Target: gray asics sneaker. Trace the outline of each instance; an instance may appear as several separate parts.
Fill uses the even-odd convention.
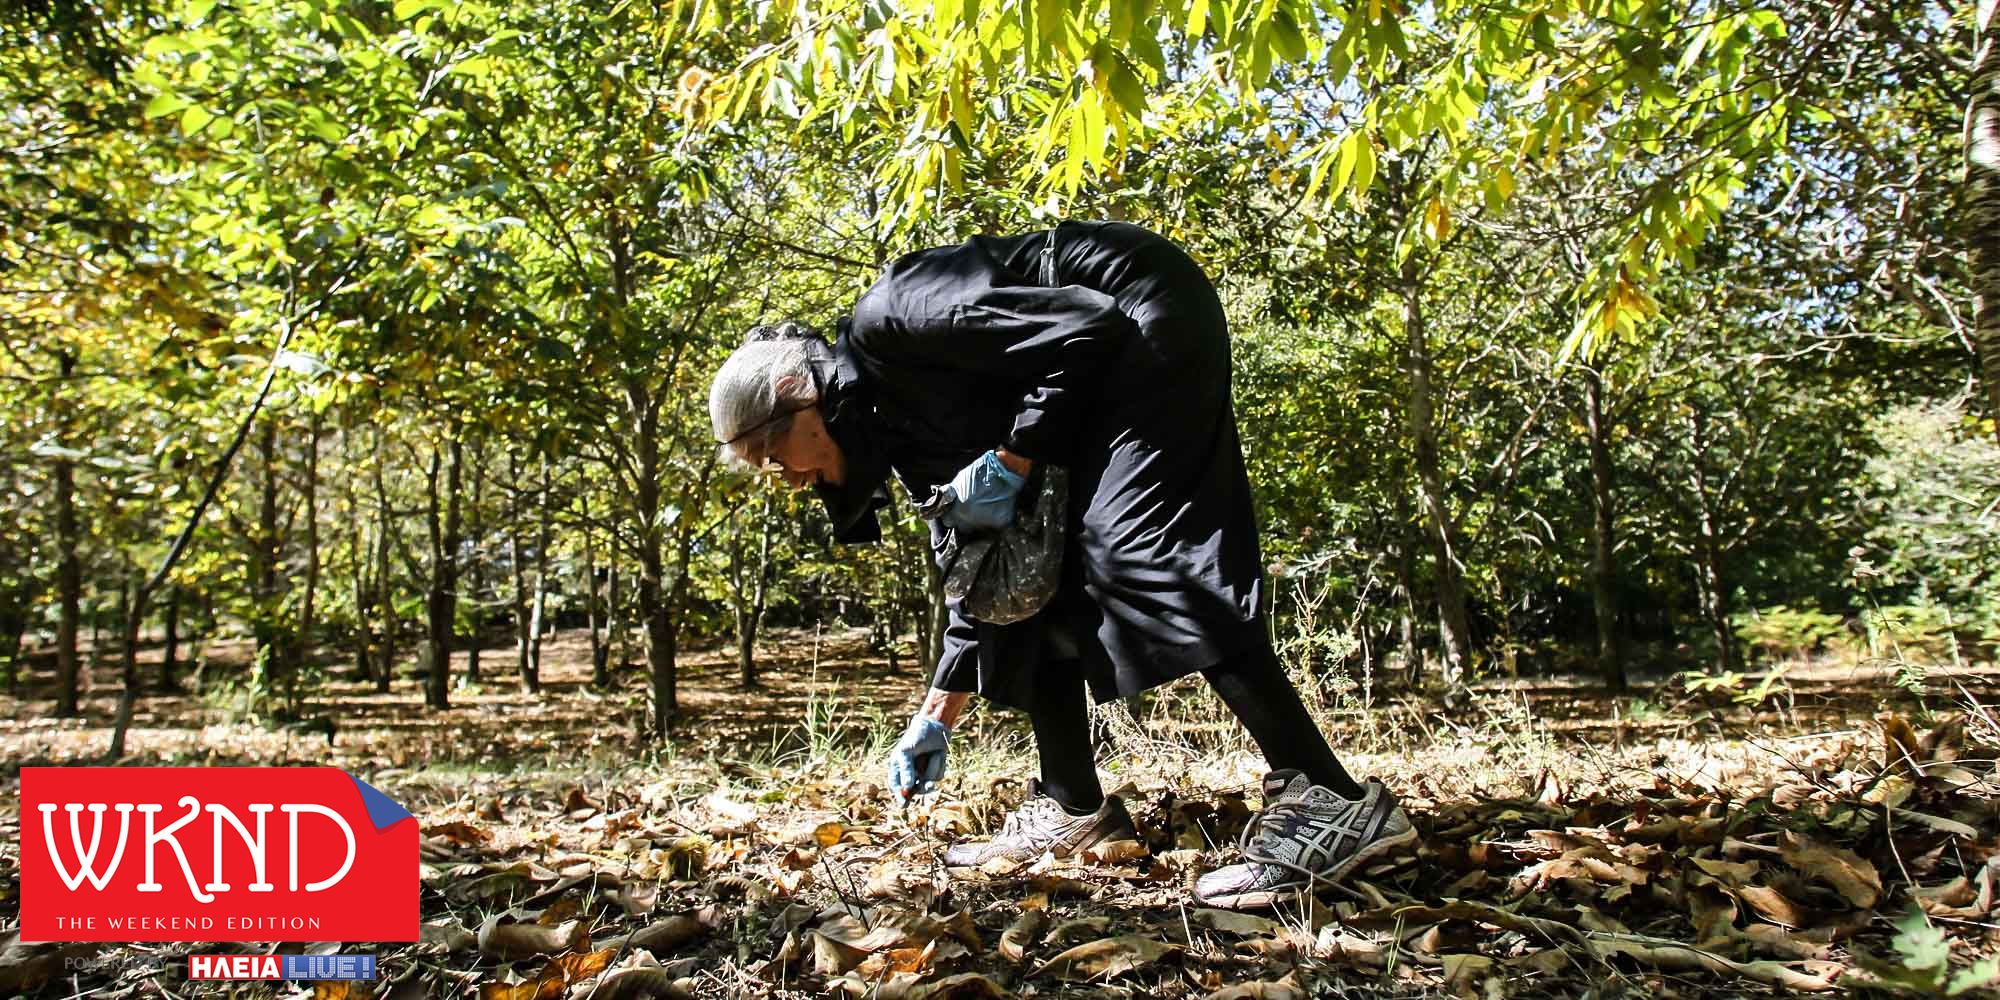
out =
[[[1268,773],[1263,782],[1265,806],[1244,829],[1238,845],[1245,860],[1213,871],[1199,878],[1193,892],[1202,903],[1219,908],[1248,909],[1266,907],[1301,890],[1310,891],[1336,882],[1368,861],[1413,841],[1418,835],[1392,795],[1378,780],[1369,779],[1359,800],[1345,799],[1296,770],[1286,769]]]
[[[1025,864],[1051,852],[1058,859],[1071,857],[1085,849],[1109,841],[1137,839],[1135,828],[1124,805],[1117,796],[1107,796],[1097,810],[1088,816],[1072,816],[1056,800],[1042,792],[1039,782],[1030,778],[1028,799],[1007,818],[997,836],[987,841],[952,845],[944,854],[944,864],[954,867],[979,867],[998,857]]]

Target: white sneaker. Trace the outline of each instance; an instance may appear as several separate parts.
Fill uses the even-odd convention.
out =
[[[1369,861],[1415,840],[1418,835],[1392,795],[1378,780],[1369,779],[1359,800],[1345,799],[1323,786],[1314,785],[1301,771],[1286,769],[1268,773],[1263,782],[1265,806],[1245,828],[1237,844],[1245,861],[1220,868],[1199,878],[1194,895],[1205,905],[1234,909],[1262,908],[1300,891],[1311,891],[1339,880]]]

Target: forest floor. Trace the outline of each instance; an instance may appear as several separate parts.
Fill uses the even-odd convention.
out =
[[[662,746],[643,739],[645,678],[622,671],[612,692],[591,690],[584,636],[565,632],[548,646],[540,696],[519,691],[509,650],[485,654],[486,681],[454,690],[450,713],[427,713],[411,678],[382,695],[337,667],[301,710],[336,727],[263,727],[230,706],[243,648],[211,644],[208,692],[142,700],[124,764],[335,765],[387,792],[417,816],[422,831],[424,940],[342,947],[377,953],[385,979],[369,991],[320,988],[318,995],[549,1000],[559,997],[1328,997],[1757,996],[1821,990],[1976,996],[2000,986],[2000,667],[1821,660],[1704,692],[1655,681],[1613,698],[1588,679],[1490,680],[1453,699],[1413,691],[1361,703],[1352,684],[1307,696],[1352,771],[1379,776],[1398,792],[1422,836],[1416,851],[1363,873],[1350,890],[1248,916],[1200,908],[1187,889],[1198,873],[1226,860],[1255,807],[1261,763],[1245,736],[1197,678],[1098,712],[1105,785],[1125,795],[1144,839],[1074,862],[949,873],[935,860],[944,843],[996,829],[1034,771],[1025,724],[1011,712],[975,709],[955,735],[943,793],[902,811],[882,791],[883,758],[926,679],[908,660],[893,672],[858,631],[777,633],[760,649],[765,685],[741,691],[729,648],[684,655],[676,738]],[[0,996],[245,995],[244,984],[185,982],[184,954],[225,950],[300,952],[316,945],[23,945],[9,938],[0,954]],[[78,720],[51,721],[46,697],[0,698],[0,922],[19,912],[19,767],[100,761],[118,691],[99,683]]]

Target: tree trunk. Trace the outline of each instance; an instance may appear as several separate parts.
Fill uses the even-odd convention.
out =
[[[622,667],[624,663],[628,625],[622,614],[622,577],[615,536],[607,537],[606,610],[605,663],[601,677],[596,682],[607,687],[612,681],[609,665],[614,658]]]
[[[120,605],[125,611],[121,625],[123,631],[121,676],[123,686],[115,715],[107,762],[114,762],[124,756],[127,736],[138,698],[139,684],[136,658],[141,624],[149,610],[148,591],[141,580],[134,579],[121,586]]]
[[[755,640],[761,626],[761,619],[766,609],[771,571],[772,491],[767,488],[764,492],[758,523],[758,544],[754,578],[750,585],[750,594],[738,613],[738,642],[739,684],[747,689],[759,685],[755,655]]]
[[[604,617],[603,594],[595,547],[595,533],[590,523],[587,488],[579,488],[579,501],[583,532],[584,575],[587,586],[586,611],[591,657],[593,687],[603,687],[607,681],[608,641],[603,633]]]
[[[392,512],[385,482],[384,470],[388,459],[383,445],[381,429],[378,424],[374,435],[375,459],[373,466],[374,485],[377,502],[377,527],[375,557],[374,599],[381,622],[381,641],[375,664],[375,678],[377,691],[386,693],[390,691],[400,627],[391,591],[392,583],[391,545],[392,539]]]
[[[730,515],[727,578],[730,590],[729,603],[735,628],[740,687],[748,688],[756,686],[754,662],[751,656],[753,645],[749,630],[749,582],[745,574],[744,543],[744,528],[734,523],[740,507]]]
[[[1618,626],[1618,572],[1615,544],[1615,504],[1612,462],[1602,398],[1602,378],[1595,368],[1585,368],[1586,424],[1589,442],[1593,519],[1591,571],[1598,671],[1611,691],[1624,691],[1627,681],[1621,637]]]
[[[82,676],[80,687],[82,693],[88,696],[94,689],[94,680],[99,662],[102,658],[105,644],[102,639],[102,594],[94,591],[86,609],[90,627],[89,643],[91,648],[88,655],[82,658]]]
[[[949,610],[946,605],[943,576],[934,559],[927,556],[923,560],[926,578],[926,595],[929,624],[926,646],[923,653],[925,663],[934,671],[942,657],[944,633],[949,623]]]
[[[1980,0],[1973,13],[1975,23],[1974,56],[1964,140],[1969,193],[1965,214],[1965,235],[1970,257],[1970,278],[1973,294],[1973,337],[1988,403],[1988,414],[2000,436],[2000,1]]]
[[[320,442],[322,434],[322,417],[316,412],[312,417],[309,427],[304,498],[306,561],[305,579],[296,640],[300,661],[310,654],[316,643],[316,597],[321,569],[317,492]]]
[[[549,583],[549,552],[551,541],[552,502],[549,465],[545,456],[541,464],[541,484],[538,506],[535,563],[535,586],[530,624],[529,655],[530,670],[534,681],[531,691],[538,691],[542,660],[543,638]]]
[[[427,483],[426,522],[432,547],[432,562],[426,603],[428,622],[426,689],[426,707],[435,710],[449,709],[450,658],[455,622],[457,598],[457,554],[460,542],[460,500],[462,443],[459,431],[454,427],[445,449],[433,448]],[[448,450],[449,461],[442,498],[438,481],[443,450]]]
[[[1452,519],[1446,504],[1433,417],[1432,363],[1421,305],[1421,287],[1415,282],[1417,258],[1413,255],[1404,269],[1404,326],[1409,383],[1408,428],[1417,474],[1422,517],[1428,529],[1436,563],[1436,591],[1439,613],[1443,681],[1454,688],[1464,684],[1471,648],[1461,564],[1455,545]]]
[[[521,532],[522,511],[519,460],[510,453],[508,466],[509,500],[509,545],[512,580],[511,617],[516,642],[517,672],[524,690],[530,693],[539,693],[539,680],[534,671],[530,652],[531,628]]]
[[[628,391],[638,433],[633,444],[638,461],[635,478],[637,560],[639,564],[638,612],[646,632],[648,665],[653,689],[654,715],[653,735],[664,740],[670,733],[673,720],[678,711],[675,669],[674,622],[664,594],[665,569],[660,516],[661,500],[657,424],[657,404],[642,387],[629,387]]]
[[[7,640],[4,652],[6,662],[4,684],[5,690],[11,695],[17,694],[24,655],[24,637],[27,626],[26,613],[14,615],[8,619],[4,631],[0,631],[0,638]]]
[[[681,515],[674,520],[674,560],[671,567],[672,581],[664,603],[663,628],[666,641],[664,661],[666,665],[664,689],[657,669],[660,659],[656,658],[655,695],[664,694],[661,704],[671,709],[662,715],[669,720],[678,716],[676,683],[677,673],[678,628],[687,602],[696,528],[702,504],[707,492],[709,473],[714,466],[706,466],[700,479],[681,491]],[[663,731],[659,735],[664,739],[671,732]]]
[[[276,693],[284,665],[285,653],[281,647],[277,618],[279,611],[279,544],[277,480],[277,428],[274,420],[266,418],[259,435],[260,474],[260,498],[256,535],[251,541],[250,564],[252,576],[252,594],[255,604],[253,627],[255,646],[252,689],[253,700],[261,709],[265,701]]]
[[[1718,647],[1717,666],[1720,672],[1740,671],[1742,665],[1730,624],[1733,603],[1721,553],[1709,535],[1710,520],[1703,516],[1703,540],[1697,551],[1698,589],[1704,618]]]
[[[469,683],[481,680],[481,659],[483,614],[481,602],[483,575],[482,543],[484,538],[483,495],[486,478],[485,457],[486,452],[481,439],[475,438],[472,454],[472,493],[466,535],[474,540],[469,562],[462,570],[462,574],[468,581],[466,596],[472,608],[467,636],[463,637],[467,656],[465,677]]]
[[[156,687],[161,692],[172,692],[180,689],[174,675],[177,664],[181,594],[179,588],[169,585],[163,613],[163,644],[162,659],[158,668]]]
[[[201,625],[190,641],[190,656],[193,666],[191,690],[197,696],[203,695],[208,663],[205,654],[207,640],[214,635],[217,626],[213,595],[203,591],[200,603],[200,617]]]
[[[1423,675],[1424,659],[1416,631],[1416,593],[1413,562],[1421,541],[1419,529],[1411,516],[1409,490],[1399,487],[1393,491],[1395,524],[1393,561],[1399,598],[1396,632],[1404,657],[1405,680],[1414,686]]]
[[[74,462],[59,453],[53,461],[58,555],[57,580],[59,615],[57,648],[58,678],[56,717],[73,717],[79,713],[79,634],[82,579],[78,554],[80,533],[75,504]],[[58,423],[61,445],[66,448],[70,444],[69,411],[66,396],[62,395],[74,373],[74,356],[67,352],[59,354]]]
[[[347,538],[348,565],[354,614],[353,659],[358,678],[364,680],[371,679],[370,647],[373,641],[366,575],[366,561],[367,539],[352,473],[340,477],[341,491],[348,515],[344,520]],[[341,433],[342,466],[349,471],[354,469],[352,428],[343,427]]]
[[[1732,609],[1731,585],[1725,567],[1725,543],[1721,536],[1720,518],[1708,473],[1709,444],[1706,415],[1697,409],[1693,415],[1689,437],[1697,533],[1695,551],[1699,598],[1703,615],[1717,646],[1717,669],[1722,672],[1740,671],[1741,664],[1730,622]]]

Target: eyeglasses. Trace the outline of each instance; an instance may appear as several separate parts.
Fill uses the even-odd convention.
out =
[[[780,422],[789,418],[813,404],[808,404],[780,412],[746,430],[724,443],[724,448],[732,448],[738,443],[754,434],[768,430]],[[761,472],[775,473],[787,471],[786,467],[768,454],[771,442],[767,440],[763,450],[765,454],[759,462],[754,464]]]

